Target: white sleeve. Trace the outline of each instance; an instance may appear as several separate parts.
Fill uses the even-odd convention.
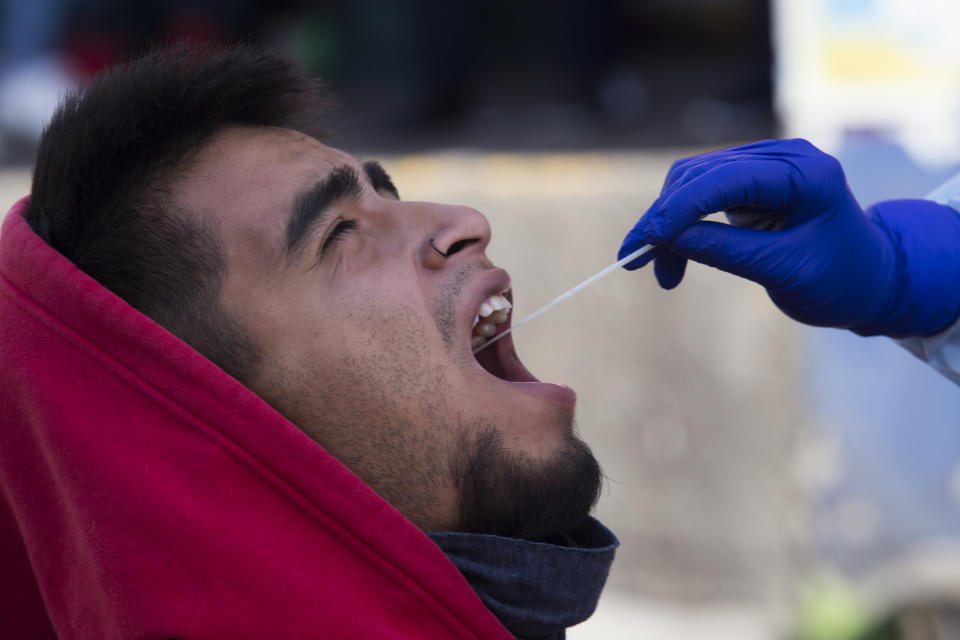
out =
[[[897,340],[898,343],[919,358],[929,364],[952,381],[960,385],[960,320],[958,322],[937,334],[925,337],[914,337]],[[928,195],[926,199],[947,205],[960,213],[960,173]]]

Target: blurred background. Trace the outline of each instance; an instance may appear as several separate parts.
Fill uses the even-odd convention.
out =
[[[1,0],[0,10],[0,192],[9,204],[28,190],[34,144],[63,91],[156,42],[248,40],[282,48],[324,78],[341,99],[334,144],[363,157],[380,158],[406,199],[466,203],[486,213],[495,231],[490,256],[512,273],[519,319],[614,260],[623,235],[653,200],[672,161],[695,153],[769,137],[805,137],[840,158],[861,204],[893,197],[923,197],[960,167],[960,6],[952,0],[500,0],[451,2],[438,0],[239,1]],[[609,480],[597,512],[623,542],[597,615],[570,632],[569,638],[747,639],[960,638],[955,605],[960,598],[960,392],[891,341],[799,326],[778,313],[759,287],[693,264],[678,290],[661,292],[649,270],[616,273],[514,335],[519,354],[540,379],[565,382],[579,391],[578,427],[603,464]]]

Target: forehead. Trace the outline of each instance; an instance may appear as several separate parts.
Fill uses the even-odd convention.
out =
[[[346,165],[358,168],[359,162],[350,154],[326,145],[300,132],[277,128],[235,127],[220,133],[196,155],[177,183],[177,200],[189,211],[212,218],[221,230],[228,248],[236,244],[255,245],[258,252],[275,251],[297,194],[338,167]]]
[[[348,165],[357,166],[357,161],[348,153],[326,145],[311,137],[293,130],[269,127],[234,127],[219,133],[195,158],[193,165],[212,177],[229,178],[239,173],[250,177],[255,172],[296,171],[315,178],[324,174],[336,166]]]

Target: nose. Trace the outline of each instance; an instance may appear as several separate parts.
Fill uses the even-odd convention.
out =
[[[427,217],[428,221],[423,230],[424,237],[420,240],[419,253],[421,264],[427,269],[441,269],[448,266],[453,262],[482,256],[491,238],[491,229],[488,221],[480,212],[472,208],[464,206],[432,204],[425,205],[426,211],[420,211],[419,215]]]

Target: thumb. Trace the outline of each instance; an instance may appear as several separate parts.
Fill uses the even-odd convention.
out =
[[[673,240],[669,246],[670,250],[679,255],[767,286],[782,279],[780,271],[790,270],[781,245],[782,236],[780,232],[758,230],[710,221],[704,221],[691,226]]]
[[[654,264],[654,269],[657,281],[663,289],[669,290],[674,288],[679,285],[684,275],[687,262],[687,258],[681,256],[671,251],[661,251]]]

